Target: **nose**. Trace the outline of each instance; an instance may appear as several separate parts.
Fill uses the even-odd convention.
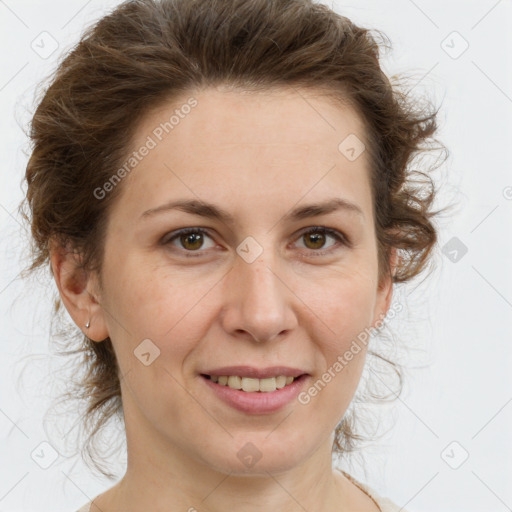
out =
[[[244,338],[259,342],[270,341],[289,332],[295,328],[298,322],[294,310],[294,295],[285,279],[275,263],[265,256],[269,251],[264,251],[262,255],[250,264],[242,258],[237,258],[233,269],[227,274],[224,292],[225,301],[222,317],[222,321],[225,331],[235,337]]]

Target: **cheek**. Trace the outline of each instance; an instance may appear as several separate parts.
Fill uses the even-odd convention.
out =
[[[312,324],[325,331],[330,349],[334,351],[344,351],[346,344],[350,344],[351,340],[371,324],[376,296],[376,292],[372,281],[366,278],[361,278],[360,273],[345,274],[341,277],[335,275],[331,278],[316,282],[314,286],[302,289],[300,297],[306,297],[304,301],[313,315],[311,319]]]
[[[159,338],[174,328],[190,314],[194,315],[196,310],[201,308],[201,301],[207,294],[212,285],[211,278],[200,279],[196,276],[192,277],[186,270],[170,272],[165,267],[150,265],[141,258],[128,258],[122,263],[111,266],[110,271],[111,278],[107,286],[109,293],[109,303],[126,323],[132,327],[131,331],[139,337],[153,335]]]
[[[146,371],[146,375],[152,375],[148,380],[154,384],[160,379],[169,380],[169,375],[163,372],[164,368],[170,372],[179,372],[186,361],[187,357],[201,339],[205,337],[213,311],[211,303],[212,297],[212,289],[216,282],[211,275],[202,279],[193,278],[186,272],[166,273],[162,270],[147,267],[132,265],[124,265],[117,269],[115,281],[120,284],[111,288],[110,299],[116,319],[112,321],[112,338],[123,373],[131,370]],[[148,368],[142,366],[134,355],[141,343],[149,338],[156,348],[151,343],[145,342],[157,356],[149,368],[153,372],[147,372]]]
[[[365,361],[369,337],[367,329],[371,324],[375,295],[371,280],[362,278],[358,273],[352,273],[349,278],[348,273],[342,278],[334,276],[328,285],[311,288],[307,293],[302,291],[307,299],[306,303],[311,312],[310,318],[305,320],[309,336],[316,344],[322,357],[318,363],[321,373],[312,384],[314,388],[310,388],[312,400],[318,400],[317,404],[324,413],[336,415],[336,419],[340,420],[350,403],[358,386]],[[325,407],[325,403],[329,403],[330,407]]]

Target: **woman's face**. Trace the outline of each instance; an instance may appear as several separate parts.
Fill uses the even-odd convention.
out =
[[[367,156],[360,143],[365,139],[362,124],[353,111],[306,91],[284,90],[254,94],[208,88],[153,110],[139,125],[132,150],[137,152],[137,163],[120,184],[122,191],[110,214],[107,232],[100,307],[92,316],[90,334],[97,339],[111,337],[120,366],[123,404],[129,445],[155,457],[167,452],[182,459],[238,474],[285,470],[301,464],[322,450],[330,453],[333,431],[351,402],[362,372],[367,347],[357,337],[386,313],[391,295],[391,284],[378,288],[377,251]],[[279,365],[307,374],[291,386],[274,392],[250,392],[222,387],[202,375],[228,372],[219,368],[240,366],[262,370]],[[354,206],[321,210],[324,206],[340,199]],[[251,376],[250,368],[229,370],[231,376]],[[343,355],[357,343],[350,363]],[[286,375],[286,369],[269,371],[275,376]],[[319,380],[317,393],[307,391]],[[166,207],[178,203],[189,203],[188,207]],[[192,229],[187,235],[177,233],[184,228]]]

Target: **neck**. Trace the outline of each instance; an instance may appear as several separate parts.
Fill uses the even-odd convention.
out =
[[[301,464],[279,472],[264,471],[247,473],[223,472],[201,461],[195,460],[175,447],[158,448],[158,442],[149,447],[142,444],[128,442],[128,464],[125,476],[113,489],[108,499],[95,502],[103,512],[122,510],[126,512],[137,512],[141,510],[151,510],[155,512],[167,512],[171,510],[220,512],[227,510],[236,510],[240,512],[261,512],[263,502],[266,509],[287,512],[296,512],[306,510],[314,510],[318,512],[331,512],[343,510],[348,501],[346,481],[340,473],[332,468],[331,455],[331,438],[324,445]]]

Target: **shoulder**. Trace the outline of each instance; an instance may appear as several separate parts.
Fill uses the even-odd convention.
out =
[[[348,479],[370,497],[377,505],[382,512],[408,512],[405,508],[400,507],[387,497],[382,496],[369,486],[359,481],[344,471],[342,470],[338,470]]]

